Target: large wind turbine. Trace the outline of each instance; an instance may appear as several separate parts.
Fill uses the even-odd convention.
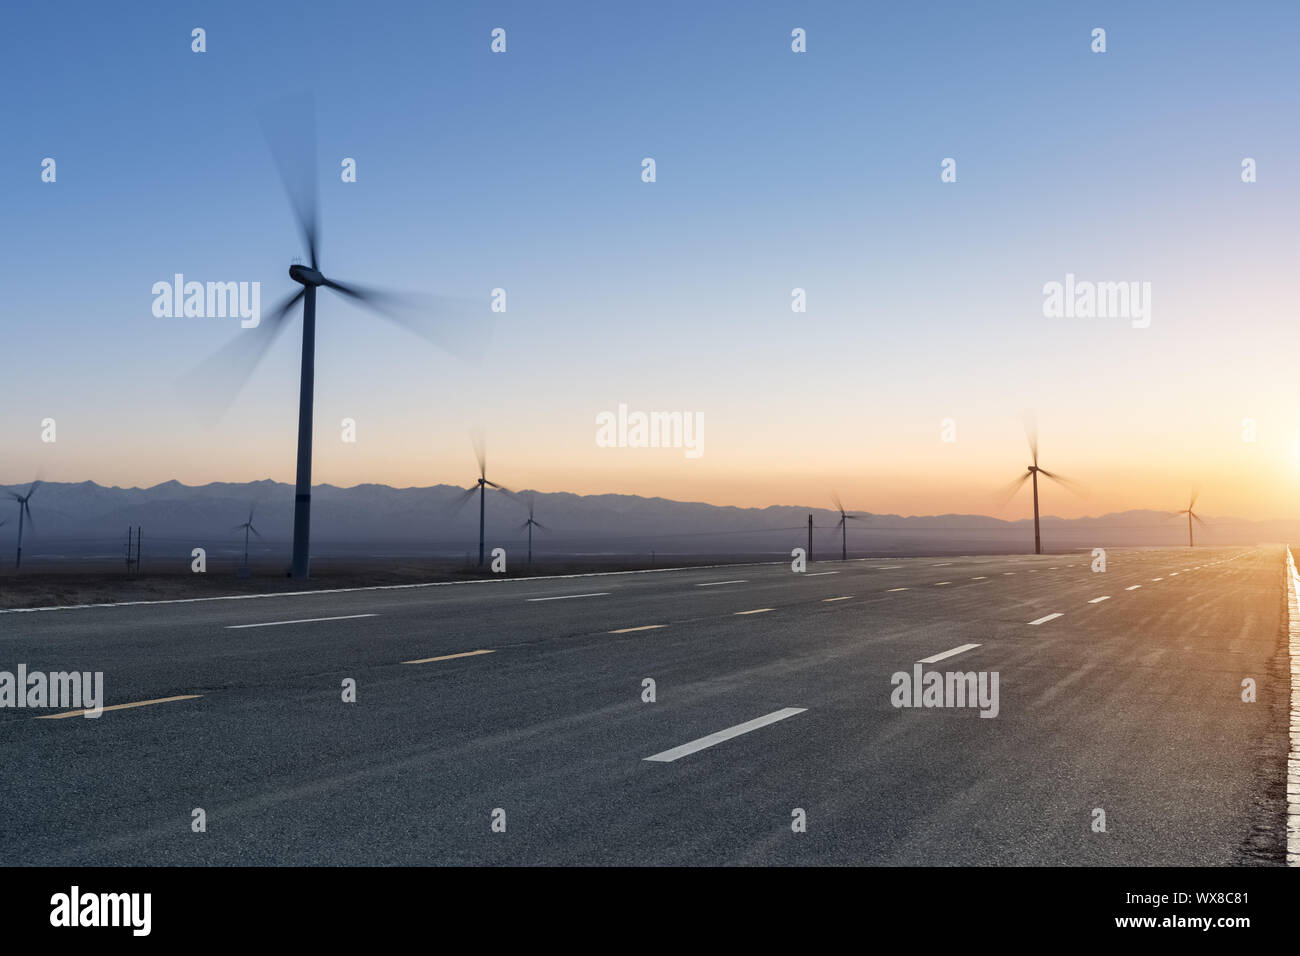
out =
[[[485,559],[485,492],[487,485],[509,494],[514,494],[508,488],[486,478],[486,464],[485,445],[480,441],[475,441],[475,450],[478,461],[480,474],[476,482],[477,489],[480,499],[480,515],[479,556],[478,565],[483,566]],[[463,505],[475,492],[475,487],[471,485],[454,504],[457,509]]]
[[[840,514],[840,518],[836,525],[842,532],[842,560],[847,560],[847,520],[860,520],[860,516],[854,515],[847,512],[844,508],[842,502],[837,493],[832,492],[832,498],[836,508]]]
[[[543,524],[535,520],[534,516],[535,500],[535,496],[529,494],[527,498],[528,510],[528,519],[520,526],[520,530],[527,529],[528,535],[528,564],[531,565],[532,551],[532,543],[533,527],[543,530],[551,530]]]
[[[15,492],[8,492],[9,496],[18,503],[18,509],[19,517],[15,571],[21,566],[22,544],[24,525],[24,519],[34,525],[34,520],[31,514],[29,502],[32,496],[41,483],[38,479],[31,484],[26,495],[20,495]]]
[[[1170,516],[1175,516],[1186,514],[1188,519],[1189,547],[1194,547],[1193,532],[1193,519],[1203,525],[1206,524],[1193,510],[1196,501],[1199,496],[1199,492],[1193,491],[1190,498],[1188,508],[1172,512]]]
[[[1038,440],[1036,422],[1026,421],[1026,436],[1031,451],[1032,461],[1023,474],[1011,484],[1007,490],[1003,506],[1009,501],[1026,481],[1032,479],[1033,490],[1035,554],[1042,554],[1040,529],[1038,477],[1040,474],[1056,482],[1068,490],[1078,494],[1074,482],[1063,476],[1048,471],[1038,466]]]
[[[307,250],[309,264],[293,263],[288,276],[302,288],[277,304],[254,328],[240,330],[234,341],[210,360],[234,372],[240,386],[285,326],[289,311],[301,300],[303,311],[292,569],[293,578],[308,578],[311,496],[312,438],[317,289],[323,286],[438,342],[439,334],[412,324],[408,309],[402,310],[402,297],[335,281],[321,272],[319,260],[320,232],[318,221],[317,164],[314,107],[309,98],[282,104],[273,121],[264,121],[267,138]]]

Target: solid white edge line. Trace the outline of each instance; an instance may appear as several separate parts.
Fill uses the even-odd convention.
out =
[[[700,587],[705,587],[727,585],[731,584],[748,583],[748,580],[732,580],[730,581],[698,583],[693,586]]]
[[[1300,579],[1291,550],[1287,546],[1288,626],[1291,688],[1290,693],[1290,748],[1287,767],[1287,865],[1300,866],[1300,785]]]
[[[612,592],[594,592],[590,593],[531,598],[525,599],[529,602],[539,602],[570,599],[584,598],[598,596],[607,596]]]
[[[392,585],[379,585],[253,594],[225,595],[206,597],[96,603],[19,608],[0,608],[0,614],[25,613],[79,609],[108,608],[260,599],[282,597],[295,597],[371,591],[402,590],[473,585],[514,584],[541,581],[627,575],[653,574],[746,567],[757,567],[788,564],[782,561],[646,569],[623,571],[589,572],[558,575],[542,575],[514,578],[489,578],[470,580],[426,582]]]
[[[713,746],[717,744],[806,711],[806,708],[787,707],[761,717],[748,721],[645,758],[642,761],[661,762],[671,762],[688,755]]]
[[[980,644],[974,643],[967,643],[946,651],[918,661],[917,663],[924,664],[931,664],[936,663],[950,657],[960,654],[981,646]]]
[[[244,629],[284,625],[344,620],[374,617],[379,615],[373,613],[360,614],[317,618],[267,622],[226,626],[226,629]]]

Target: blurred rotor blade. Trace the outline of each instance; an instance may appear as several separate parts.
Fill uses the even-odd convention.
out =
[[[526,532],[532,522],[526,520],[518,526],[517,530]]]
[[[472,433],[471,438],[474,448],[476,458],[479,466],[480,476],[485,478],[486,470],[486,448],[485,437],[479,433]]]
[[[262,535],[258,531],[257,529],[250,524],[249,529],[253,535],[260,539],[264,540]]]
[[[286,315],[306,293],[301,289],[280,301],[271,312],[263,316],[257,326],[238,329],[230,341],[205,359],[176,384],[177,389],[213,423],[224,415],[279,335],[288,324]]]
[[[463,491],[459,497],[455,499],[448,505],[446,509],[449,513],[454,514],[459,513],[467,502],[479,491],[477,485]]]
[[[462,360],[477,362],[483,358],[490,335],[493,315],[490,304],[457,297],[396,293],[327,280],[323,284]]]
[[[1023,485],[1029,480],[1031,473],[1027,470],[1010,484],[1004,486],[995,492],[999,502],[996,510],[1003,510]]]
[[[1073,493],[1081,497],[1085,496],[1085,491],[1082,485],[1072,479],[1048,471],[1040,468],[1039,473],[1056,482]]]
[[[1190,499],[1188,511],[1192,511],[1199,496],[1199,489],[1193,491]]]
[[[833,527],[834,529],[838,529],[845,524],[845,516],[841,515],[839,519]]]
[[[1200,516],[1195,514],[1196,513],[1191,513],[1191,517],[1198,523],[1204,526],[1208,526],[1207,522],[1200,518]]]
[[[534,520],[532,523],[537,528],[549,532],[551,529],[546,525],[540,522]]]
[[[836,510],[843,514],[845,509],[844,508],[838,493],[833,490],[831,494],[832,499],[835,506]]]
[[[1026,412],[1024,415],[1024,425],[1026,437],[1031,451],[1032,460],[1032,464],[1037,466],[1038,460],[1038,432],[1036,415],[1032,412]]]
[[[319,234],[317,172],[318,157],[316,135],[314,98],[308,94],[295,94],[267,104],[261,111],[261,125],[306,246],[312,269],[318,269]]]
[[[24,501],[22,507],[25,512],[26,518],[26,522],[34,531],[35,524],[33,515],[32,515],[29,502]]]
[[[34,481],[29,487],[28,494],[27,492],[26,498],[30,499],[35,490],[43,483],[39,479]]]
[[[485,480],[487,485],[491,486],[513,497],[515,494],[512,490],[502,485],[490,480]]]
[[[862,520],[862,516],[859,516],[855,514],[845,513],[844,517],[850,520]]]

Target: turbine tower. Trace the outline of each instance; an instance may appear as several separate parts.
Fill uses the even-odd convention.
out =
[[[309,98],[293,98],[263,122],[266,135],[306,249],[309,264],[296,261],[289,268],[289,277],[302,288],[278,303],[255,327],[240,330],[234,341],[214,355],[206,364],[236,377],[235,392],[244,383],[287,323],[286,316],[301,300],[303,313],[299,395],[292,570],[293,578],[304,579],[309,576],[312,444],[317,289],[324,288],[344,296],[454,352],[460,352],[441,329],[436,331],[414,320],[411,301],[405,297],[334,281],[322,273],[319,260],[320,234],[318,218],[317,159],[314,106]],[[436,297],[439,318],[449,318],[449,304],[462,301]],[[463,336],[471,323],[458,320],[450,331],[452,337]],[[470,310],[461,306],[462,318],[470,318]],[[462,342],[464,352],[479,351]]]
[[[1171,516],[1176,516],[1186,514],[1188,518],[1189,548],[1194,547],[1193,530],[1193,519],[1203,525],[1206,523],[1197,515],[1193,511],[1195,503],[1199,495],[1199,491],[1193,491],[1190,498],[1188,508],[1171,512]]]
[[[527,498],[528,510],[528,519],[520,526],[520,530],[527,529],[528,535],[528,564],[531,565],[532,555],[532,545],[533,527],[543,530],[551,530],[543,524],[535,520],[534,516],[535,500],[535,496],[530,494]]]
[[[840,518],[836,525],[842,532],[842,560],[847,560],[847,520],[860,520],[860,517],[849,513],[844,509],[842,502],[837,493],[832,492],[832,498],[836,508],[840,514]],[[811,515],[810,517],[810,532],[811,530]]]
[[[252,523],[254,511],[254,507],[250,505],[250,510],[248,518],[245,523],[235,526],[234,530],[243,530],[245,534],[245,543],[243,568],[246,572],[248,568],[249,536],[249,532],[261,539],[263,538]]]
[[[30,485],[28,492],[24,495],[20,495],[15,492],[8,492],[9,497],[18,503],[18,511],[19,517],[15,571],[19,569],[21,565],[23,531],[24,531],[24,519],[34,526],[34,520],[31,514],[29,502],[36,489],[40,486],[41,482],[37,480]]]
[[[1038,466],[1038,440],[1036,423],[1027,418],[1025,427],[1032,460],[1024,473],[1011,483],[1005,494],[1004,507],[1028,479],[1032,480],[1033,492],[1035,554],[1042,554],[1039,509],[1039,489],[1038,476],[1041,475],[1054,481],[1075,494],[1079,493],[1073,481],[1059,474],[1053,473]]]
[[[458,511],[474,493],[477,488],[480,500],[479,547],[478,566],[483,566],[485,562],[485,490],[488,485],[513,496],[511,490],[486,478],[486,463],[485,444],[480,440],[475,440],[475,450],[479,466],[479,476],[475,483],[476,487],[472,486],[464,491],[462,495],[455,501],[455,507]]]

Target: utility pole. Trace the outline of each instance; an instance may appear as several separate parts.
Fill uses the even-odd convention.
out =
[[[142,527],[137,525],[136,532],[136,559],[135,564],[137,575],[141,570],[141,555]]]
[[[808,520],[808,531],[807,554],[807,560],[811,562],[813,551],[813,516],[809,513]]]

